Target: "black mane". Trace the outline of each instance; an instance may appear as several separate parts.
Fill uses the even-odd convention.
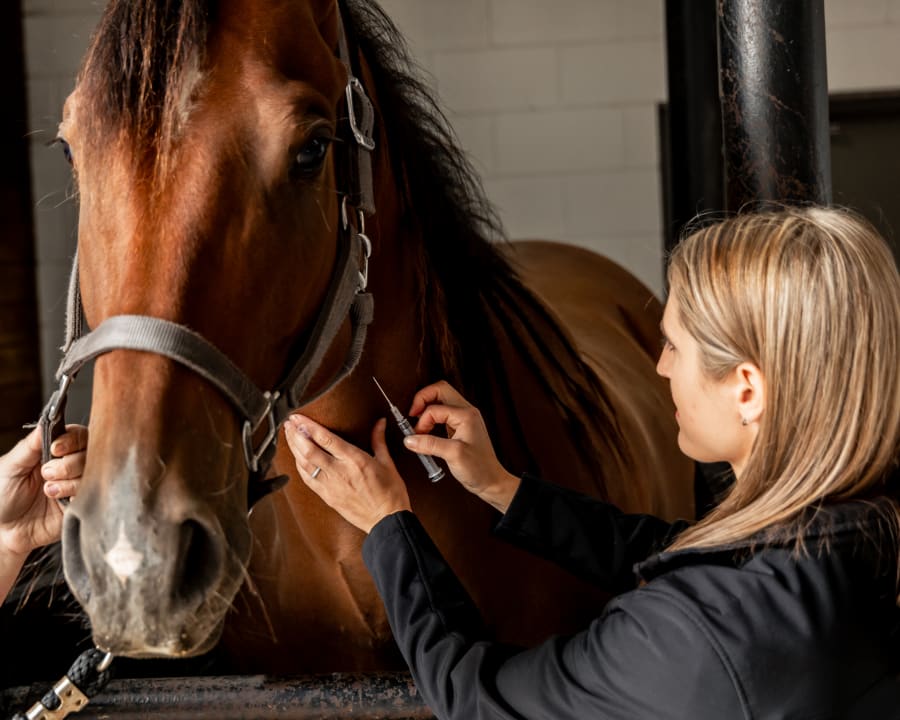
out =
[[[497,212],[487,198],[481,182],[433,94],[418,72],[403,36],[378,4],[370,0],[346,0],[347,27],[374,77],[374,92],[392,153],[393,170],[409,221],[419,227],[426,261],[421,273],[423,355],[439,361],[432,374],[450,379],[479,406],[491,424],[491,386],[500,387],[510,402],[516,394],[497,354],[486,350],[497,346],[497,328],[502,328],[524,362],[533,368],[591,465],[597,464],[589,437],[598,438],[602,452],[621,457],[624,445],[605,390],[543,306],[523,284],[500,250],[506,238]],[[555,330],[552,337],[537,337],[527,318],[541,317]]]

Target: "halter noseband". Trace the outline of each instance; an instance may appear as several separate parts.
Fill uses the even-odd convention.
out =
[[[79,369],[102,354],[121,349],[136,350],[159,354],[181,363],[214,385],[232,403],[243,420],[242,435],[244,456],[248,471],[248,510],[262,497],[287,482],[286,476],[265,479],[275,451],[278,427],[292,409],[312,401],[341,381],[358,363],[373,314],[373,297],[366,291],[371,244],[364,230],[364,216],[375,212],[370,152],[376,147],[373,139],[374,109],[360,81],[354,75],[339,1],[337,11],[339,38],[338,56],[347,69],[346,100],[350,140],[348,146],[348,190],[343,199],[338,254],[323,306],[303,352],[273,391],[261,391],[229,358],[207,340],[184,325],[154,317],[137,315],[118,315],[107,318],[93,331],[85,332],[76,251],[68,292],[66,338],[63,358],[55,375],[60,384],[41,413],[44,463],[51,458],[50,445],[63,431],[67,392]],[[349,315],[353,336],[342,367],[323,390],[311,396],[304,395],[310,381],[337,332]],[[253,438],[265,424],[264,438],[254,447]],[[358,228],[349,219],[350,210],[357,211]]]

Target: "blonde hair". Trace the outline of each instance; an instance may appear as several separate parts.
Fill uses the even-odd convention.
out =
[[[739,478],[718,506],[676,540],[671,549],[719,545],[746,540],[760,531],[789,532],[799,544],[802,529],[792,522],[822,503],[855,498],[884,498],[894,537],[900,527],[900,506],[887,487],[890,474],[897,466],[900,443],[900,274],[887,244],[869,223],[845,208],[793,207],[738,215],[691,233],[672,253],[668,269],[669,301],[675,303],[685,330],[699,343],[703,371],[717,381],[743,362],[755,363],[766,379],[765,406],[754,445]]]

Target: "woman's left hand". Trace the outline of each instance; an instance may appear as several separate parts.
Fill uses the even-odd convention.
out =
[[[293,414],[285,424],[285,437],[294,457],[302,480],[327,504],[353,525],[367,533],[383,518],[398,511],[412,509],[405,483],[399,474],[389,453],[385,439],[386,420],[382,419],[375,424],[372,433],[373,456],[345,441],[324,427],[307,417]]]

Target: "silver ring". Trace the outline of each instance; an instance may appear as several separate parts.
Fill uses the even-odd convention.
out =
[[[314,470],[313,470],[311,474],[311,478],[315,479],[320,474],[322,470],[320,466],[316,466]]]

